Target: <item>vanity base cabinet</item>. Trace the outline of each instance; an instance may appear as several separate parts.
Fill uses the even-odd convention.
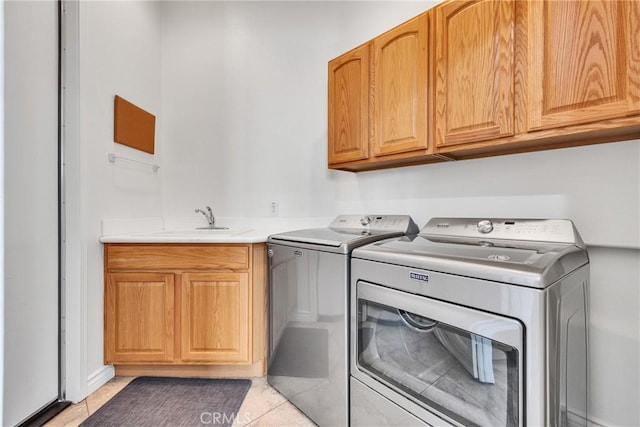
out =
[[[265,352],[266,332],[266,252],[264,244],[131,244],[107,243],[105,247],[105,323],[104,356],[106,364],[114,364],[118,375],[211,376],[263,376],[266,370]]]

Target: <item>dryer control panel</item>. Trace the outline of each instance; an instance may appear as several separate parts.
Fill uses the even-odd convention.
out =
[[[490,219],[484,218],[432,218],[422,229],[420,234],[424,236],[452,237],[478,239],[495,239],[540,242],[573,244],[582,248],[584,245],[571,220],[561,219],[516,219],[494,218]]]

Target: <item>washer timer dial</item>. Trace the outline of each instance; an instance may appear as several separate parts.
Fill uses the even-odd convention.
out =
[[[368,226],[371,222],[371,218],[368,216],[364,216],[360,218],[360,222],[362,226]]]

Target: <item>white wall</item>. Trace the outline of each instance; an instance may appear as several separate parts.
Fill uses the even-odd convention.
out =
[[[163,59],[162,64],[165,153],[163,183],[166,216],[175,217],[191,215],[194,208],[210,204],[218,216],[268,216],[270,201],[278,201],[282,216],[332,216],[336,210],[333,185],[326,167],[327,67],[328,60],[428,8],[427,2],[163,2]]]
[[[590,372],[591,376],[591,407],[592,419],[606,425],[627,426],[640,426],[640,354],[639,350],[640,326],[640,312],[638,305],[640,298],[640,252],[635,250],[593,247],[589,251],[591,266],[591,307],[590,354],[592,361]]]
[[[86,321],[86,363],[89,380],[88,391],[98,386],[105,376],[103,361],[103,279],[102,246],[99,242],[102,218],[131,218],[157,216],[162,210],[160,178],[164,169],[154,174],[151,169],[126,163],[109,163],[106,156],[111,152],[147,162],[159,161],[162,157],[162,140],[159,123],[162,119],[160,64],[160,8],[157,2],[131,1],[116,2],[88,1],[79,3],[79,27],[77,44],[69,48],[78,50],[79,91],[77,100],[69,99],[71,103],[78,102],[78,114],[80,125],[77,145],[70,154],[78,156],[79,196],[81,200],[69,200],[80,206],[79,221],[80,256],[85,257],[84,271],[66,286],[82,288],[86,304],[86,312],[81,320]],[[116,93],[157,116],[155,156],[113,142],[113,103]]]
[[[640,181],[639,160],[640,153],[638,141],[624,141],[614,143],[532,153],[401,168],[355,174],[338,172],[329,178],[335,183],[340,210],[345,211],[378,210],[390,207],[395,211],[410,211],[421,221],[436,216],[454,216],[463,213],[470,216],[519,216],[572,218],[587,244],[591,245],[640,248],[640,199],[638,190]]]
[[[378,2],[167,2],[162,4],[162,69],[164,158],[163,199],[165,216],[188,216],[194,208],[209,203],[220,216],[268,216],[269,201],[279,201],[281,216],[330,216],[340,213],[409,213],[421,224],[432,216],[484,216],[565,217],[573,219],[591,250],[592,273],[591,400],[592,419],[604,425],[639,425],[640,303],[639,293],[640,247],[640,140],[586,147],[359,173],[329,171],[326,167],[326,68],[329,60],[430,7],[430,3]]]

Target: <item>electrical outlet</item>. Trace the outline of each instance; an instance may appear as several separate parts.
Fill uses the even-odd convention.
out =
[[[277,202],[271,202],[270,209],[270,213],[272,217],[277,217],[279,214],[279,206]]]

